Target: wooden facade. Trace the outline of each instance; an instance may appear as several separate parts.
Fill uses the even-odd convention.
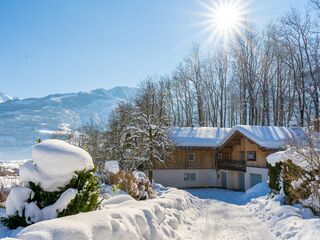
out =
[[[216,152],[214,148],[204,147],[176,147],[172,157],[169,159],[167,159],[166,163],[161,165],[157,165],[156,169],[214,169],[215,167],[215,154]],[[194,155],[193,156],[192,160],[190,155]]]
[[[236,132],[230,139],[217,150],[220,156],[222,162],[227,162],[229,161],[234,163],[239,162],[239,164],[243,164],[247,167],[267,168],[267,164],[266,157],[270,154],[276,150],[271,150],[265,149],[261,147],[257,144],[239,132]],[[256,156],[253,159],[252,156]]]
[[[170,159],[167,159],[166,164],[158,165],[154,168],[157,169],[223,169],[235,171],[246,172],[246,167],[267,168],[267,164],[266,157],[276,150],[270,150],[264,149],[254,142],[239,132],[236,132],[230,137],[228,141],[218,148],[210,147],[177,147]],[[255,156],[255,160],[250,160],[250,156]]]

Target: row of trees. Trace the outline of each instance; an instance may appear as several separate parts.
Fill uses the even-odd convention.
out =
[[[252,25],[247,25],[242,34],[232,41],[228,46],[221,49],[207,52],[201,51],[199,46],[195,44],[189,55],[181,61],[171,76],[150,77],[144,84],[152,85],[151,91],[157,91],[157,95],[164,104],[161,107],[161,113],[168,116],[170,125],[183,126],[208,126],[229,127],[239,124],[289,126],[287,125],[312,125],[319,117],[319,94],[320,88],[319,79],[320,75],[319,56],[319,33],[318,18],[315,13],[303,12],[297,9],[291,9],[286,15],[274,24],[270,24],[265,32],[259,34]]]

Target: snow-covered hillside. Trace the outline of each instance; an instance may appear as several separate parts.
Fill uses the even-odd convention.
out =
[[[59,94],[55,94],[40,98],[31,98],[20,100],[15,98],[11,101],[7,101],[0,104],[0,160],[13,160],[29,158],[31,153],[30,149],[37,137],[48,138],[51,133],[58,130],[76,129],[87,122],[91,119],[106,119],[111,111],[119,101],[126,101],[135,96],[138,88],[120,87],[116,87],[108,90],[102,89],[98,89],[88,92],[83,92]],[[2,98],[0,94],[0,103]]]

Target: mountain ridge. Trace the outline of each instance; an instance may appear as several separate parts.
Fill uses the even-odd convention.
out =
[[[75,130],[91,120],[105,120],[108,116],[111,110],[115,108],[119,101],[128,101],[137,94],[138,88],[130,87],[116,87],[109,89],[105,89],[101,88],[92,90],[87,92],[61,93],[52,94],[39,98],[11,99],[0,104],[0,160],[14,160],[30,158],[31,154],[31,146],[35,143],[35,139],[39,137],[43,139],[50,138],[50,133],[58,130],[65,129]]]

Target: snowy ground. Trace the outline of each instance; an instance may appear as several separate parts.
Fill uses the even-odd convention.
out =
[[[276,239],[305,240],[315,240],[319,239],[320,233],[320,218],[313,216],[309,209],[302,208],[301,206],[289,206],[283,204],[283,198],[281,195],[271,198],[266,194],[266,185],[260,184],[245,193],[221,189],[209,188],[211,189],[189,189],[187,191],[198,197],[203,199],[204,207],[202,208],[200,216],[194,224],[198,226],[204,225],[203,233],[201,238],[194,237],[193,239],[224,240],[228,239],[237,240],[247,239],[254,240]]]
[[[250,200],[252,196],[265,195],[266,185],[262,184],[246,193],[220,189],[192,189],[185,191],[173,189],[164,192],[157,198],[145,201],[136,201],[127,196],[121,195],[104,202],[102,210],[41,222],[26,228],[13,231],[9,231],[5,228],[0,226],[0,237],[15,237],[19,239],[75,239],[79,240],[86,239],[106,239],[106,235],[111,239],[145,239],[176,239],[197,240],[201,239],[220,240],[244,240],[284,239],[297,240],[317,240],[320,234],[320,219],[313,216],[309,211],[298,206],[286,206],[281,204],[282,200],[280,196],[272,199],[266,196]]]
[[[201,199],[208,200],[217,200],[228,203],[232,204],[243,205],[247,203],[248,201],[244,192],[236,191],[232,191],[224,189],[214,188],[197,188],[193,189],[184,189],[188,192],[195,196],[196,196]]]
[[[206,240],[211,240],[215,239],[220,240],[225,240],[230,239],[235,240],[251,239],[253,240],[274,239],[274,238],[269,230],[267,225],[257,219],[251,211],[245,206],[250,200],[249,194],[242,192],[213,188],[206,189],[189,189],[187,191],[198,197],[203,199],[204,207],[202,210],[201,218],[197,220],[197,225],[204,226],[201,239]],[[262,190],[260,189],[260,195],[265,193],[262,185]],[[197,239],[195,235],[193,239]]]
[[[266,225],[254,217],[254,216],[249,210],[242,206],[235,205],[219,201],[211,201],[213,202],[208,202],[208,206],[205,211],[205,225],[204,232],[202,236],[202,240],[211,240],[215,239],[224,240],[228,239],[237,240],[250,239],[255,240],[262,239],[260,240],[267,239],[269,240],[274,239],[271,233]]]

